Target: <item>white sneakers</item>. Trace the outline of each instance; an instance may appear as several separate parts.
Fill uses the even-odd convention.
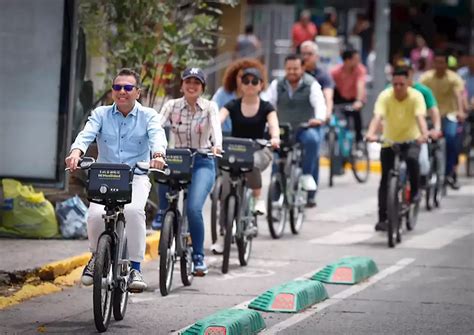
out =
[[[266,205],[264,200],[260,199],[257,199],[254,206],[254,213],[257,215],[266,215]]]
[[[214,254],[218,255],[223,254],[224,248],[224,237],[222,236],[220,237],[218,237],[217,241],[211,245],[211,250],[213,253]]]
[[[317,186],[315,181],[312,175],[306,174],[307,175],[303,175],[301,178],[302,187],[304,191],[315,191],[317,190]]]

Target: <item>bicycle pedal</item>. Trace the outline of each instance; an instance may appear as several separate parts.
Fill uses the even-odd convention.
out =
[[[128,292],[133,293],[143,293],[144,290],[142,289],[134,289],[129,287],[128,290]]]

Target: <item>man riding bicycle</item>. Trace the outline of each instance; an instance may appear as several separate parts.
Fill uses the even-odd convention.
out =
[[[361,112],[366,96],[366,77],[367,71],[364,65],[360,64],[360,57],[358,52],[353,49],[347,49],[342,54],[343,63],[335,66],[329,71],[335,83],[334,96],[334,104],[351,104],[355,112],[351,114],[354,120],[356,140],[359,143],[362,139],[362,123]]]
[[[321,125],[327,118],[326,106],[321,87],[317,81],[311,76],[304,72],[303,61],[298,55],[288,55],[285,60],[285,77],[272,82],[266,93],[267,100],[276,108],[280,124],[285,123],[290,123],[293,129],[298,129],[301,123],[308,123],[310,127],[316,127]],[[317,186],[319,175],[319,162],[320,146],[323,136],[320,128],[300,129],[296,135],[296,140],[302,144],[303,150],[303,175],[302,182],[304,190],[308,191],[307,207],[314,207],[316,204],[315,199]]]
[[[408,143],[401,148],[406,156],[406,162],[409,173],[411,192],[412,196],[410,201],[414,202],[418,201],[420,197],[419,190],[419,164],[418,160],[420,149],[420,144],[426,141],[428,133],[425,117],[426,113],[426,107],[423,99],[423,95],[409,86],[407,69],[396,69],[393,74],[392,81],[392,87],[386,89],[380,93],[376,101],[374,109],[374,116],[370,123],[368,131],[366,135],[367,140],[373,142],[379,139],[375,132],[382,127],[383,120],[383,137],[387,142]],[[382,174],[378,192],[378,213],[379,219],[375,227],[376,231],[386,231],[387,227],[387,184],[389,172],[394,166],[394,161],[395,153],[390,145],[384,145],[381,151],[381,156]]]
[[[110,106],[101,106],[92,111],[91,115],[83,130],[79,133],[71,147],[70,153],[66,160],[66,166],[72,171],[76,170],[80,159],[92,141],[97,140],[98,154],[97,163],[124,163],[133,168],[138,161],[150,161],[150,167],[162,169],[165,163],[164,159],[167,143],[165,133],[160,124],[160,117],[154,109],[142,106],[137,100],[140,95],[140,76],[131,69],[121,69],[113,80],[112,93],[114,104]],[[140,265],[144,258],[146,245],[146,237],[145,206],[151,186],[148,176],[136,169],[133,180],[132,191],[132,203],[125,205],[124,214],[127,222],[126,231],[129,257],[132,269],[130,275],[129,288],[137,292],[144,290],[147,286],[142,277]],[[92,285],[95,259],[95,253],[98,239],[105,227],[103,222],[104,206],[98,204],[90,203],[87,226],[89,245],[92,256],[82,273],[81,282],[86,286]]]

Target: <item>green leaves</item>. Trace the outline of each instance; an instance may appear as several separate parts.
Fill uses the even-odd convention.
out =
[[[200,0],[191,1],[163,0],[136,0],[132,1],[114,0],[80,0],[79,11],[80,22],[86,33],[89,53],[93,55],[101,55],[105,57],[107,62],[107,70],[104,79],[108,87],[117,70],[123,67],[133,68],[141,74],[149,105],[153,106],[156,97],[166,91],[166,87],[172,84],[172,79],[188,65],[203,66],[210,58],[208,51],[216,50],[218,40],[217,35],[220,30],[218,19],[222,12],[220,8],[221,4],[234,6],[239,2],[235,0],[206,1]]]

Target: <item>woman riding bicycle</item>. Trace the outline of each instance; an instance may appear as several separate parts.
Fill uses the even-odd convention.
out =
[[[218,108],[215,102],[210,101],[201,97],[206,85],[204,73],[198,68],[188,68],[182,74],[181,90],[185,96],[168,101],[163,107],[160,113],[162,117],[161,124],[170,123],[170,143],[174,143],[174,148],[188,148],[192,150],[202,149],[209,150],[214,154],[219,154],[222,147],[222,139],[221,126],[218,115]],[[193,247],[193,258],[195,275],[203,276],[209,271],[204,261],[204,224],[202,212],[205,201],[214,184],[215,178],[215,159],[200,155],[195,155],[191,182],[189,186],[187,197],[187,215]],[[164,212],[169,204],[166,198],[167,187],[159,184],[159,206],[160,210],[153,224],[155,229],[161,226]],[[215,144],[212,147],[210,140]]]
[[[265,128],[267,124],[271,138],[271,144],[273,148],[278,148],[280,143],[278,117],[274,107],[268,102],[261,99],[259,95],[265,85],[262,73],[258,68],[247,68],[242,71],[241,84],[242,98],[233,100],[226,104],[220,111],[220,119],[222,123],[229,115],[232,126],[232,136],[241,138],[262,139],[265,135]],[[264,148],[255,152],[254,157],[254,167],[252,171],[247,174],[247,179],[248,185],[252,190],[255,205],[254,212],[263,216],[266,211],[265,202],[260,198],[262,185],[261,172],[268,167],[272,159],[272,153],[268,148]],[[224,186],[229,183],[223,183]],[[227,191],[224,188],[223,193]]]

